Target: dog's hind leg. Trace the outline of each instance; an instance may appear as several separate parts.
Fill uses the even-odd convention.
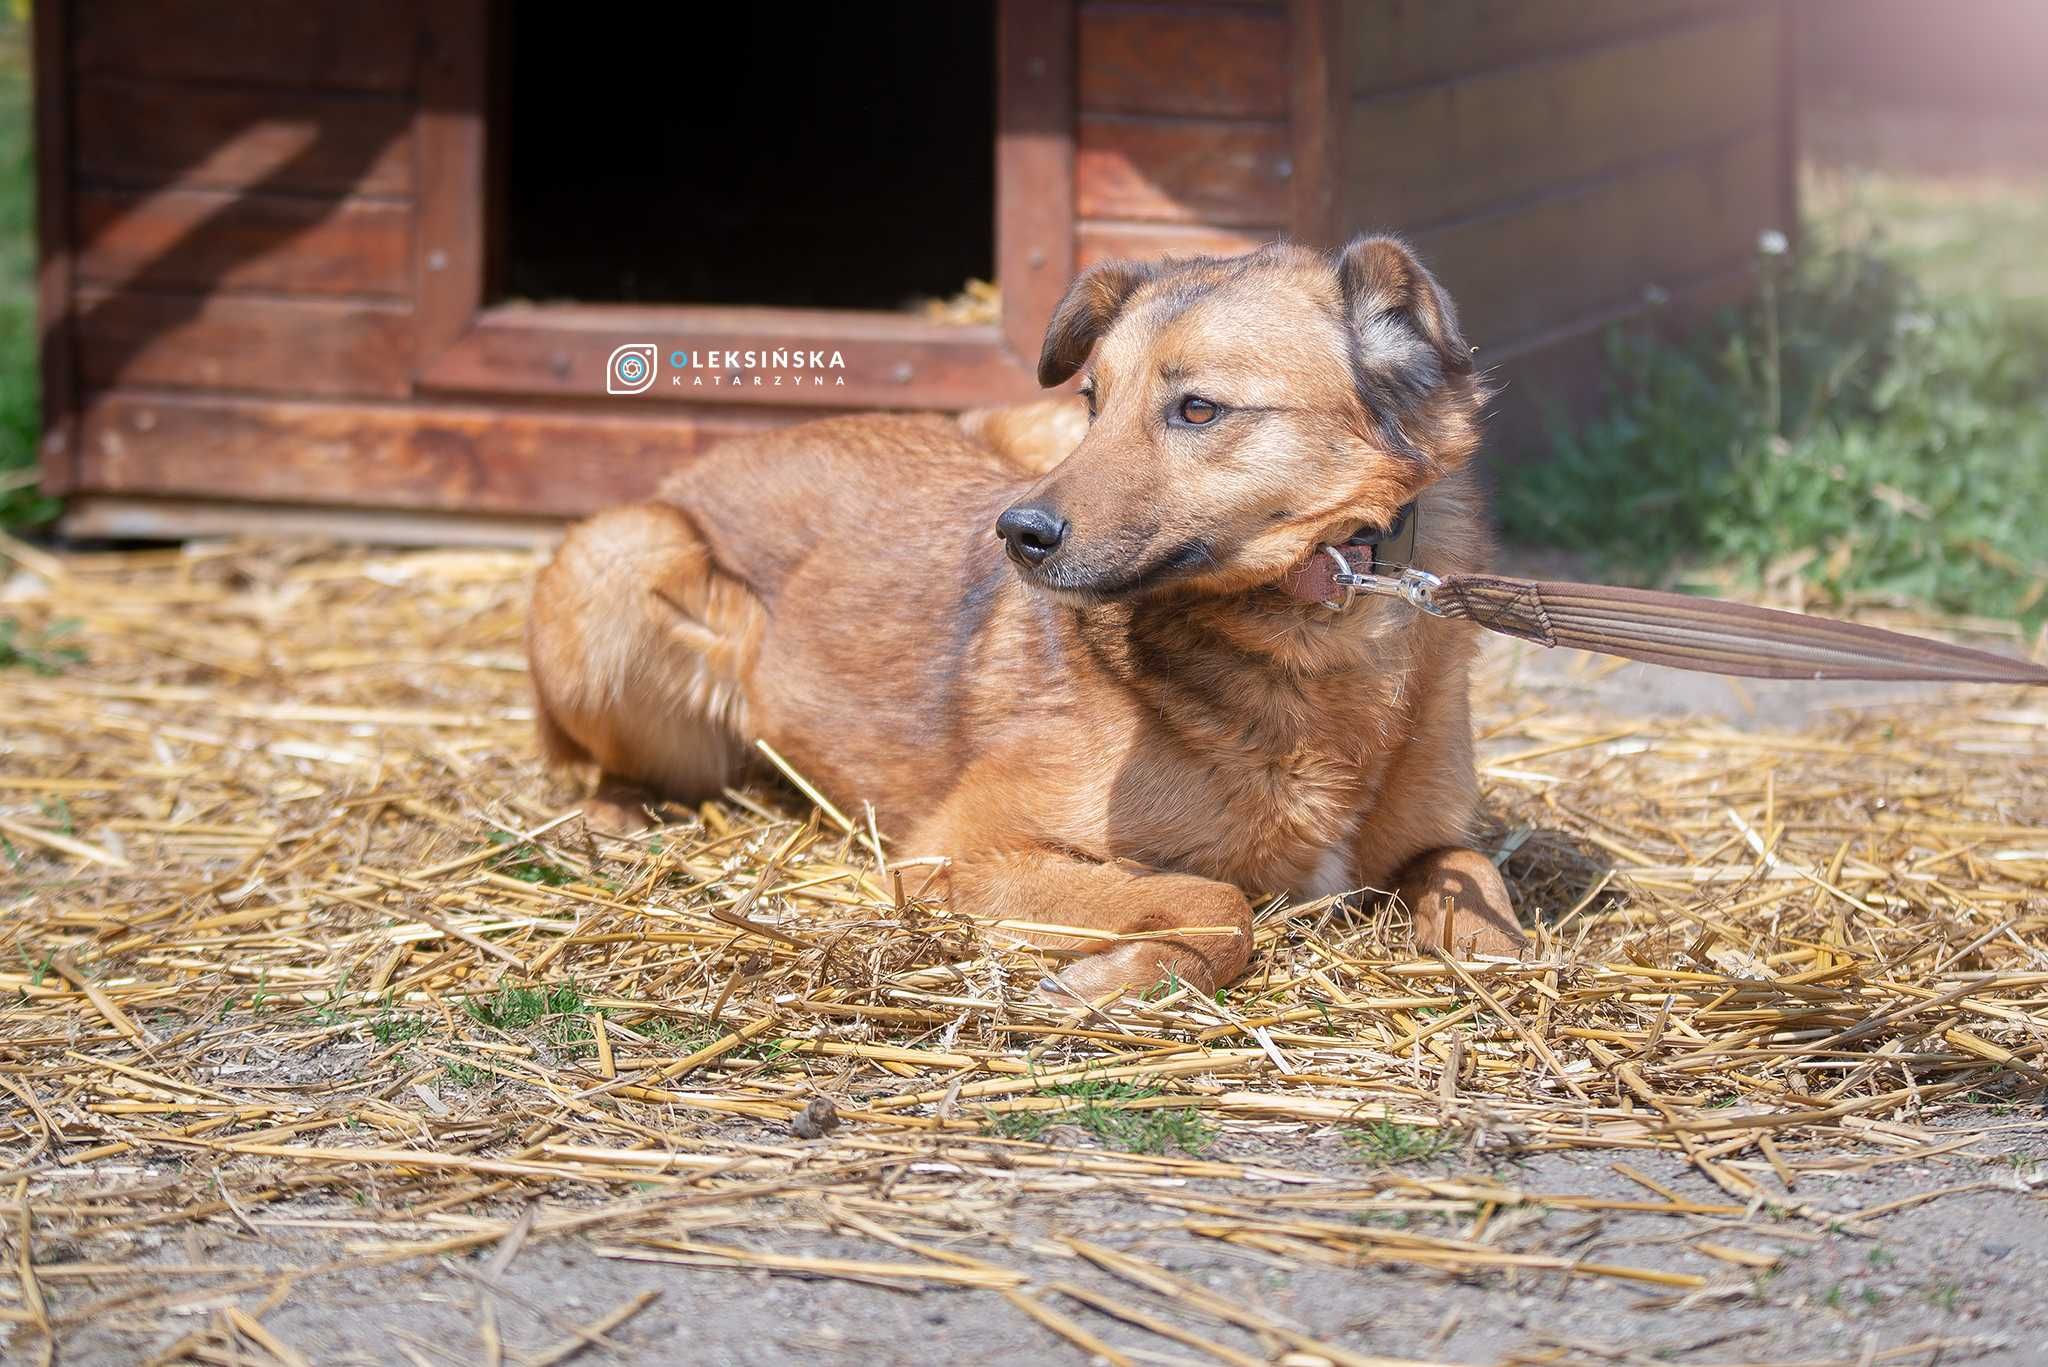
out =
[[[957,422],[965,434],[984,443],[1021,474],[1036,476],[1051,470],[1076,448],[1088,430],[1086,404],[1078,397],[1066,395],[1024,403],[969,410],[961,414]]]
[[[682,511],[667,504],[649,503],[610,510],[573,527],[537,581],[527,640],[541,748],[554,765],[594,765],[600,778],[585,815],[602,829],[633,829],[646,825],[646,805],[657,796],[692,801],[714,795],[738,778],[746,763],[743,681],[766,620],[759,603],[743,585],[720,572]]]
[[[1032,929],[1013,932],[1035,945],[1084,953],[1042,987],[1051,1000],[1099,1000],[1125,990],[1143,992],[1176,980],[1207,994],[1235,979],[1245,969],[1251,944],[1249,903],[1236,887],[1200,877],[1154,870],[1128,861],[1094,863],[1058,850],[971,854],[954,859],[948,877],[948,906],[979,919],[1067,926],[1104,933],[1104,939]],[[1175,930],[1185,934],[1119,941],[1114,937]]]
[[[1417,947],[1458,957],[1480,954],[1520,957],[1530,943],[1517,922],[1506,884],[1490,857],[1470,848],[1446,847],[1427,852],[1413,859],[1399,874],[1397,894],[1412,913]]]

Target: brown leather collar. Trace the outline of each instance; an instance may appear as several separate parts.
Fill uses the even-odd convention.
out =
[[[1340,574],[1372,574],[1388,567],[1405,567],[1413,563],[1419,519],[1418,503],[1413,499],[1398,509],[1391,528],[1363,528],[1341,544],[1320,544],[1307,562],[1279,583],[1284,592],[1304,601],[1338,605],[1348,597],[1336,578]]]

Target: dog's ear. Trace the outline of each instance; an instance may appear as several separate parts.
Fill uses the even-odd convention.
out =
[[[1084,364],[1094,343],[1113,321],[1133,292],[1157,274],[1157,267],[1148,263],[1114,260],[1092,266],[1075,278],[1052,315],[1043,343],[1037,373],[1040,386],[1050,388],[1067,380]]]
[[[1473,372],[1472,354],[1459,329],[1454,306],[1444,290],[1404,243],[1389,236],[1355,238],[1340,254],[1336,263],[1353,336],[1354,371],[1359,395],[1395,449],[1420,456],[1403,433],[1402,418],[1414,412],[1449,379]]]

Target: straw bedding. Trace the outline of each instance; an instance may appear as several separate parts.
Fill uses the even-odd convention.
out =
[[[1128,1302],[1035,1284],[961,1232],[1064,1182],[1143,1192],[1204,1236],[1304,1262],[1393,1262],[1448,1275],[1521,1267],[1689,1293],[1754,1271],[1724,1238],[1678,1272],[1506,1249],[1488,1234],[1488,1216],[1531,1202],[1604,1202],[1521,1191],[1489,1158],[1545,1150],[1680,1153],[1722,1196],[1700,1203],[1643,1177],[1634,1210],[1842,1222],[1803,1204],[1797,1174],[1953,1148],[1990,1109],[2039,1092],[2048,1025],[2048,710],[2017,690],[1957,690],[1941,707],[1849,709],[1824,729],[1766,736],[1701,723],[1570,716],[1516,688],[1513,647],[1492,657],[1477,698],[1492,833],[1542,947],[1528,963],[1417,960],[1388,915],[1267,901],[1251,976],[1210,1000],[1183,988],[1099,1010],[1053,1008],[1030,995],[1047,961],[918,897],[927,869],[893,866],[853,793],[842,813],[780,786],[731,795],[639,840],[594,838],[534,760],[519,643],[531,556],[508,552],[383,554],[240,545],[57,558],[9,544],[18,568],[0,604],[0,949],[0,1179],[9,1200],[0,1328],[27,1357],[95,1318],[165,1326],[166,1361],[297,1360],[260,1322],[265,1306],[318,1283],[198,1267],[121,1276],[142,1240],[200,1221],[248,1226],[282,1210],[346,1234],[336,1268],[583,1237],[616,1256],[984,1291],[1093,1353],[1103,1313],[1141,1324],[1145,1297],[1204,1293],[1075,1229],[1057,1237],[1129,1290]],[[873,1243],[872,1260],[761,1253],[743,1236],[805,1200]],[[1224,1304],[1207,1309],[1304,1361],[1375,1361]],[[1299,1140],[1349,1134],[1364,1156],[1343,1171],[1292,1162]],[[1395,1209],[1459,1212],[1456,1238],[1354,1217]],[[1447,1158],[1419,1171],[1370,1160],[1422,1151]]]

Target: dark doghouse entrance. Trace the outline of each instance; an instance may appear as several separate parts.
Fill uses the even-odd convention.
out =
[[[501,190],[495,277],[498,297],[602,303],[706,304],[883,310],[957,293],[968,279],[994,277],[996,82],[995,4],[982,1],[871,6],[648,6],[615,13],[533,2],[507,7],[498,92]]]

